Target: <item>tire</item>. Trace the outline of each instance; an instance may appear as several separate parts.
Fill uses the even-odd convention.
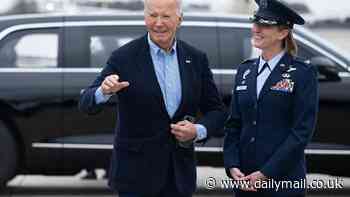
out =
[[[14,138],[4,126],[0,123],[0,161],[0,188],[5,187],[7,182],[15,176],[17,168],[18,158],[17,144]]]

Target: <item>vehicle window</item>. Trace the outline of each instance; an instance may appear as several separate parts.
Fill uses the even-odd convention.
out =
[[[316,50],[315,52],[313,49],[309,48],[306,46],[297,41],[298,51],[297,56],[304,58],[302,59],[310,60],[312,57],[317,56]]]
[[[220,39],[220,56],[222,64],[222,68],[227,69],[236,69],[239,64],[244,60],[248,58],[257,57],[259,53],[257,49],[253,48],[250,41],[251,39],[251,32],[249,28],[243,28],[225,27],[221,27],[219,31]]]
[[[307,46],[297,41],[298,48],[298,52],[297,56],[303,58],[301,59],[309,60],[314,57],[320,56],[324,56],[318,52],[310,47]],[[334,61],[334,65],[337,70],[341,72],[342,71],[344,71],[344,68],[335,62]]]
[[[146,32],[145,27],[129,27],[119,26],[117,27],[99,27],[88,30],[89,34],[88,38],[90,53],[90,67],[103,67],[111,54],[115,50],[136,38],[143,36]]]
[[[0,46],[0,67],[6,68],[7,67],[14,68],[12,67],[23,68],[48,68],[57,67],[58,63],[58,33],[50,32],[42,32],[38,31],[24,32],[23,31],[14,33],[5,38]]]
[[[97,35],[95,36],[91,36],[90,39],[90,67],[96,67],[103,66],[104,64],[107,60],[112,52],[127,43],[134,39],[135,38],[133,38],[129,36],[125,37],[121,37],[105,35]]]
[[[209,61],[210,65],[208,66],[211,68],[216,68],[220,66],[219,63],[218,52],[219,54],[217,39],[217,35],[216,28],[200,27],[192,27],[185,26],[181,27],[178,33],[178,38],[201,50],[207,54]]]

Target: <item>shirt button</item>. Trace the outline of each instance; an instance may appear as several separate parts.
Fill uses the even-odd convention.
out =
[[[253,121],[252,124],[255,125],[258,123],[255,121]]]
[[[253,137],[250,139],[250,143],[256,142],[255,141],[255,137]]]

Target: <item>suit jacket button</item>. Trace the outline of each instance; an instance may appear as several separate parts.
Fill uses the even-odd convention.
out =
[[[258,123],[255,121],[253,121],[252,124],[255,125]]]
[[[250,143],[256,142],[255,141],[255,137],[253,137],[250,139]]]

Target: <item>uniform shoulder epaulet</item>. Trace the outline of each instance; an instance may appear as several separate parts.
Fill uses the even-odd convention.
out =
[[[252,58],[254,59],[251,58],[250,59],[246,59],[241,62],[240,64],[243,64],[255,62],[256,59]]]
[[[310,64],[310,61],[305,58],[296,56],[295,58],[294,56],[294,60],[299,63],[308,64]]]
[[[302,57],[296,57],[298,56],[294,57],[294,61],[296,65],[297,64],[306,68],[307,68],[311,65],[309,60],[306,59]]]
[[[246,59],[241,62],[241,64],[244,64],[250,62],[254,62],[256,60],[252,58],[248,58],[250,59]]]

